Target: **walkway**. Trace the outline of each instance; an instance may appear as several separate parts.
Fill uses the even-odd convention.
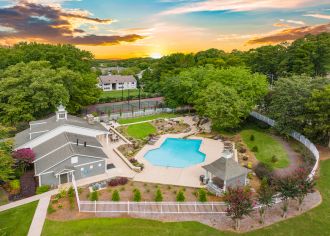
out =
[[[54,190],[49,191],[45,193],[37,195],[13,202],[10,203],[5,205],[0,206],[0,212],[3,211],[16,207],[32,202],[37,201],[44,198],[50,197],[53,195],[57,194],[59,190],[58,189],[54,189]]]
[[[28,233],[28,236],[40,236],[42,231],[45,220],[47,215],[47,211],[50,199],[50,196],[46,196],[40,200],[37,207]]]

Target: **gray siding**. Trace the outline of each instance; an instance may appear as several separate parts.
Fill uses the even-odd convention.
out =
[[[55,174],[56,173],[61,170],[67,168],[73,168],[75,169],[74,173],[76,180],[101,174],[105,173],[105,169],[106,161],[105,159],[99,159],[95,158],[78,156],[78,162],[72,164],[71,162],[71,158],[68,159],[51,168],[51,169],[46,172],[48,172],[53,171],[50,173],[48,173],[40,176],[41,180],[41,185],[50,185],[57,186],[59,183],[59,177],[56,177]],[[91,163],[92,162],[97,162],[95,163]],[[69,180],[71,181],[71,177]]]
[[[40,180],[40,184],[43,185],[57,186],[59,183],[59,179],[55,177],[54,173],[49,173],[41,176],[39,176]]]
[[[227,180],[226,182],[226,186],[229,187],[244,186],[245,184],[246,176],[245,174],[240,176],[239,176],[230,180]]]

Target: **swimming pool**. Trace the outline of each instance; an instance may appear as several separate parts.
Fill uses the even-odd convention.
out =
[[[201,140],[182,139],[174,138],[167,138],[162,144],[159,148],[152,150],[148,151],[144,157],[146,159],[152,164],[156,166],[173,167],[182,168],[198,164],[199,163],[204,162],[205,158],[205,154],[199,151],[200,146],[202,142]]]

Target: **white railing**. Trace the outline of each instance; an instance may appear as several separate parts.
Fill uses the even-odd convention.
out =
[[[295,131],[294,131],[290,133],[290,136],[294,138],[294,139],[298,141],[302,144],[312,153],[315,160],[315,163],[312,170],[309,175],[308,178],[313,178],[318,167],[319,163],[319,152],[313,143],[308,139],[306,137]],[[273,125],[274,127],[276,122],[273,120],[259,113],[253,111],[253,112],[250,113],[250,115],[259,120],[264,122],[273,127]]]
[[[80,212],[105,213],[124,213],[131,214],[135,213],[152,214],[225,214],[226,205],[222,202],[204,202],[206,203],[198,202],[138,202],[122,201],[118,202],[108,201],[80,201]]]
[[[77,187],[77,186],[73,172],[71,176],[72,178],[72,184],[74,188],[77,201],[77,203],[79,211],[80,213],[80,207],[81,203],[80,205],[79,193]]]

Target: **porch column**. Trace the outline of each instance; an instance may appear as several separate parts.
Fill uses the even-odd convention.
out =
[[[106,137],[106,142],[108,145],[109,141],[109,134],[107,132]]]
[[[205,175],[203,181],[203,182],[205,185],[208,178],[209,174],[209,173],[206,169]]]
[[[209,183],[213,184],[211,183],[213,183],[212,180],[212,173],[210,173],[209,178]]]
[[[224,180],[223,191],[226,191],[226,180]]]

